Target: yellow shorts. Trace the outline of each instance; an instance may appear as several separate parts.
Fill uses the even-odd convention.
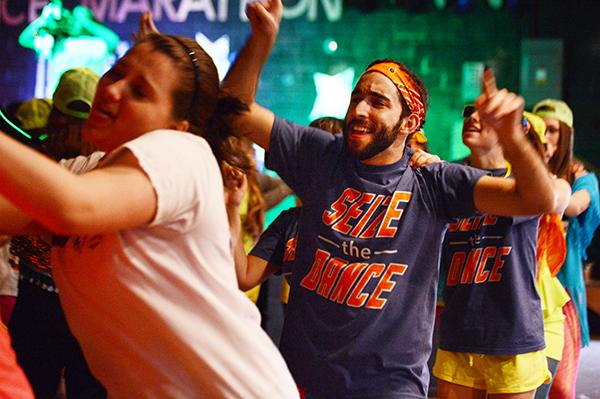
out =
[[[491,355],[471,353],[451,352],[438,349],[433,370],[433,374],[439,379],[456,384],[485,391],[490,394],[502,394],[526,392],[537,389],[540,385],[551,382],[551,374],[549,370],[544,350],[516,355]]]

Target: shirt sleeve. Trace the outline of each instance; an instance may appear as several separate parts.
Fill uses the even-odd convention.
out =
[[[180,232],[186,231],[196,224],[204,209],[210,208],[214,203],[224,205],[222,181],[218,165],[207,142],[203,139],[189,133],[166,130],[157,130],[143,135],[125,144],[122,148],[126,148],[131,151],[138,161],[140,167],[148,177],[156,194],[157,200],[157,209],[154,218],[150,223],[151,226],[162,226]]]
[[[94,169],[99,163],[106,153],[99,151],[97,151],[87,156],[78,156],[74,158],[66,159],[62,159],[58,162],[61,166],[76,174],[82,174],[90,171]]]
[[[437,163],[422,168],[424,177],[426,181],[425,187],[428,192],[431,203],[438,215],[449,221],[453,221],[455,218],[466,217],[473,215],[477,212],[474,202],[474,189],[477,182],[482,176],[486,175],[485,171],[467,166],[451,163]]]
[[[326,154],[331,151],[331,147],[338,144],[335,136],[319,129],[297,125],[281,118],[276,117],[272,130],[269,151],[266,156],[266,166],[277,172],[288,185],[301,197],[305,191],[313,176],[328,168],[326,164],[332,158]]]
[[[287,241],[292,238],[291,236],[296,229],[294,229],[294,224],[297,223],[297,207],[284,211],[277,217],[261,235],[256,245],[251,251],[249,255],[255,256],[271,263],[281,269],[283,264],[286,246]]]

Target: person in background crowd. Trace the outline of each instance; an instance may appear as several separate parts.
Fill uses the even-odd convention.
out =
[[[565,102],[553,99],[545,99],[536,104],[533,109],[533,113],[543,118],[546,124],[546,158],[552,173],[567,180],[572,186],[572,195],[564,214],[567,218],[567,250],[566,259],[557,277],[572,299],[562,308],[565,315],[565,340],[562,358],[557,370],[550,394],[550,398],[575,398],[575,384],[578,372],[581,347],[588,346],[589,338],[585,285],[583,274],[583,261],[587,258],[586,251],[600,222],[600,200],[597,177],[585,169],[580,161],[573,157],[574,128],[573,113]]]
[[[440,317],[440,339],[433,372],[437,379],[437,396],[443,399],[465,397],[514,398],[532,398],[537,387],[550,380],[544,349],[544,330],[541,303],[535,288],[537,231],[539,216],[504,217],[483,213],[456,221],[449,226],[444,239],[440,265],[446,278],[443,291],[444,309]],[[511,166],[507,161],[497,133],[482,119],[476,106],[467,106],[463,113],[464,121],[462,133],[463,142],[471,151],[467,164],[502,178],[513,179]],[[553,212],[562,213],[571,192],[567,182],[554,182],[552,194],[559,199]],[[542,160],[542,153],[537,157]]]
[[[537,251],[536,255],[537,261],[536,287],[540,296],[544,323],[545,353],[549,370],[552,374],[553,379],[562,356],[564,341],[564,320],[563,307],[570,299],[567,293],[560,283],[556,276],[566,257],[566,246],[565,231],[561,221],[562,214],[556,213],[547,213],[541,216],[538,230]],[[529,112],[524,112],[527,122],[526,130],[528,139],[541,156],[545,158],[545,140],[546,125],[542,118]],[[553,382],[554,380],[537,388],[534,399],[547,399]],[[569,183],[563,180],[565,185]]]
[[[46,128],[50,114],[53,107],[52,99],[40,98],[34,98],[24,103],[19,107],[15,116],[18,126],[31,136],[31,146],[36,149],[40,150],[42,142],[47,139]]]

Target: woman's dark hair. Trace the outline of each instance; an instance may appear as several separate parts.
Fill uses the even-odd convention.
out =
[[[87,156],[96,150],[95,146],[83,138],[82,129],[85,120],[77,118],[64,114],[56,108],[53,107],[48,118],[48,122],[45,131],[47,138],[40,143],[40,150],[47,155],[56,160],[73,158],[82,155]]]
[[[573,161],[574,133],[574,129],[570,128],[564,122],[559,122],[560,126],[559,130],[560,134],[557,150],[552,157],[549,162],[550,169],[556,176],[564,178],[571,184],[574,182],[574,176],[571,172],[571,168]]]
[[[227,139],[234,134],[229,122],[231,117],[247,110],[247,106],[237,99],[223,95],[220,91],[220,84],[217,70],[210,56],[192,39],[180,36],[157,34],[150,34],[138,43],[149,43],[154,49],[170,58],[179,72],[178,80],[179,84],[173,95],[173,114],[177,119],[189,121],[189,132],[205,138],[209,144],[220,165],[224,161],[235,167],[245,169],[240,163],[240,157]]]
[[[239,139],[231,139],[231,141],[238,140],[240,151],[234,151],[244,159],[244,163],[249,166],[246,173],[248,182],[248,207],[245,219],[243,222],[244,231],[252,237],[254,241],[257,241],[264,228],[265,216],[266,208],[264,198],[258,182],[258,172],[255,161],[253,145],[251,141],[245,138]]]

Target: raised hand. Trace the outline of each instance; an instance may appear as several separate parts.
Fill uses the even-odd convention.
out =
[[[245,174],[239,170],[228,165],[224,165],[222,168],[222,172],[224,181],[225,195],[225,201],[227,209],[232,208],[236,209],[240,206],[247,189],[247,178]]]
[[[160,33],[160,32],[155,25],[153,20],[151,11],[145,11],[140,18],[137,36],[135,32],[131,34],[133,42],[136,43],[144,38],[149,35],[155,33]]]
[[[259,0],[248,4],[246,8],[246,14],[251,24],[253,35],[261,36],[274,41],[278,33],[281,20],[283,7],[281,0]]]
[[[495,131],[501,143],[505,145],[523,138],[523,132],[521,124],[523,116],[524,102],[523,98],[505,89],[499,90],[496,85],[496,80],[494,74],[490,69],[485,69],[482,79],[482,92],[475,102],[482,124],[488,129]]]

